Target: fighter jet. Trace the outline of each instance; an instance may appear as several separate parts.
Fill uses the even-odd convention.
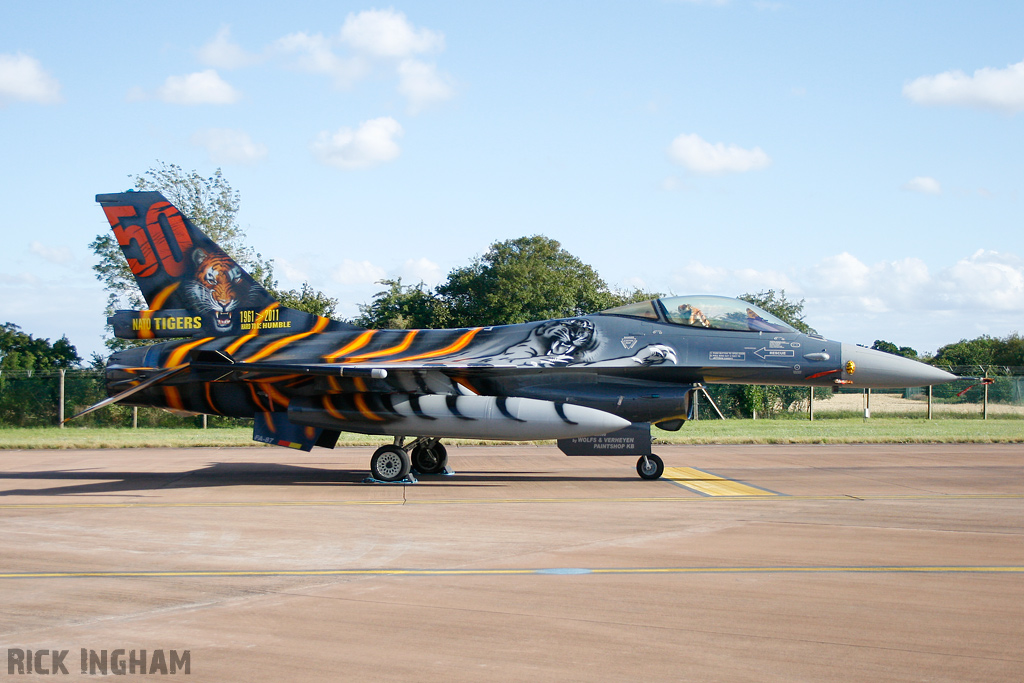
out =
[[[282,306],[239,265],[158,192],[128,192],[96,196],[149,307],[142,311],[118,311],[108,319],[117,337],[135,339],[179,338],[113,353],[104,372],[108,397],[80,415],[114,403],[254,419],[254,440],[307,451],[314,446],[334,448],[341,432],[393,436],[394,442],[376,449],[369,463],[372,479],[388,482],[446,471],[445,437],[526,441],[556,438],[567,455],[638,454],[637,471],[643,479],[657,479],[665,469],[662,460],[650,451],[650,424],[676,430],[694,414],[694,393],[707,383],[872,387],[924,386],[955,380],[954,375],[912,360],[800,332],[773,315],[745,301],[717,296],[672,296],[621,306],[589,315],[512,325],[446,329],[380,330],[363,328]]]

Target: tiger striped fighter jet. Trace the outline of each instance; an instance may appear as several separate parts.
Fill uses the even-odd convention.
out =
[[[706,382],[819,386],[896,387],[929,385],[953,380],[956,376],[911,360],[801,332],[748,302],[717,296],[674,296],[622,306],[590,315],[512,325],[440,330],[370,330],[284,307],[158,192],[128,192],[96,196],[149,307],[142,311],[117,311],[109,320],[117,337],[163,341],[114,353],[106,366],[107,399],[80,414],[115,403],[254,419],[254,440],[304,450],[335,445],[341,432],[394,436],[394,443],[377,449],[369,462],[372,478],[383,481],[404,480],[413,468],[421,474],[441,473],[448,461],[442,438],[521,440],[558,439],[563,452],[574,455],[634,454],[641,478],[657,479],[663,472],[663,461],[650,451],[650,423],[675,430],[694,415],[694,395]]]

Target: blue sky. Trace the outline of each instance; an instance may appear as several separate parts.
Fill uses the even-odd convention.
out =
[[[163,161],[208,175],[219,167],[242,196],[240,220],[256,250],[274,259],[281,284],[295,288],[305,280],[340,300],[342,315],[353,316],[389,276],[434,284],[499,240],[540,233],[556,239],[617,287],[684,293],[738,294],[774,287],[806,301],[807,322],[829,337],[867,345],[880,338],[928,352],[957,339],[1021,331],[1024,308],[1024,133],[1024,4],[999,2],[824,2],[707,1],[366,4],[299,2],[253,8],[248,2],[70,3],[45,1],[8,6],[0,17],[0,233],[6,256],[0,266],[0,317],[39,337],[68,336],[84,355],[101,350],[104,294],[92,274],[88,242],[108,228],[93,195],[128,189],[131,177]]]

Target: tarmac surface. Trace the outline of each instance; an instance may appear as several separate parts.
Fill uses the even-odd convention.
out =
[[[0,646],[10,663],[13,651],[67,651],[64,680],[82,679],[80,652],[122,649],[189,653],[189,681],[677,681],[1003,681],[1024,680],[1024,447],[1017,445],[791,445],[783,446],[665,446],[666,479],[639,480],[631,458],[565,458],[553,447],[450,447],[454,476],[422,477],[418,485],[364,485],[371,448],[300,453],[277,449],[155,449],[91,451],[0,451]],[[16,668],[0,675],[26,681]]]

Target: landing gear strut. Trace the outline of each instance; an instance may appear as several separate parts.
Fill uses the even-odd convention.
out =
[[[646,480],[654,480],[660,478],[664,471],[664,464],[662,459],[658,456],[654,454],[650,454],[639,457],[636,468],[640,477]]]
[[[445,448],[438,439],[431,438],[422,440],[411,448],[412,467],[421,474],[440,474],[444,472],[447,464],[448,456]]]

